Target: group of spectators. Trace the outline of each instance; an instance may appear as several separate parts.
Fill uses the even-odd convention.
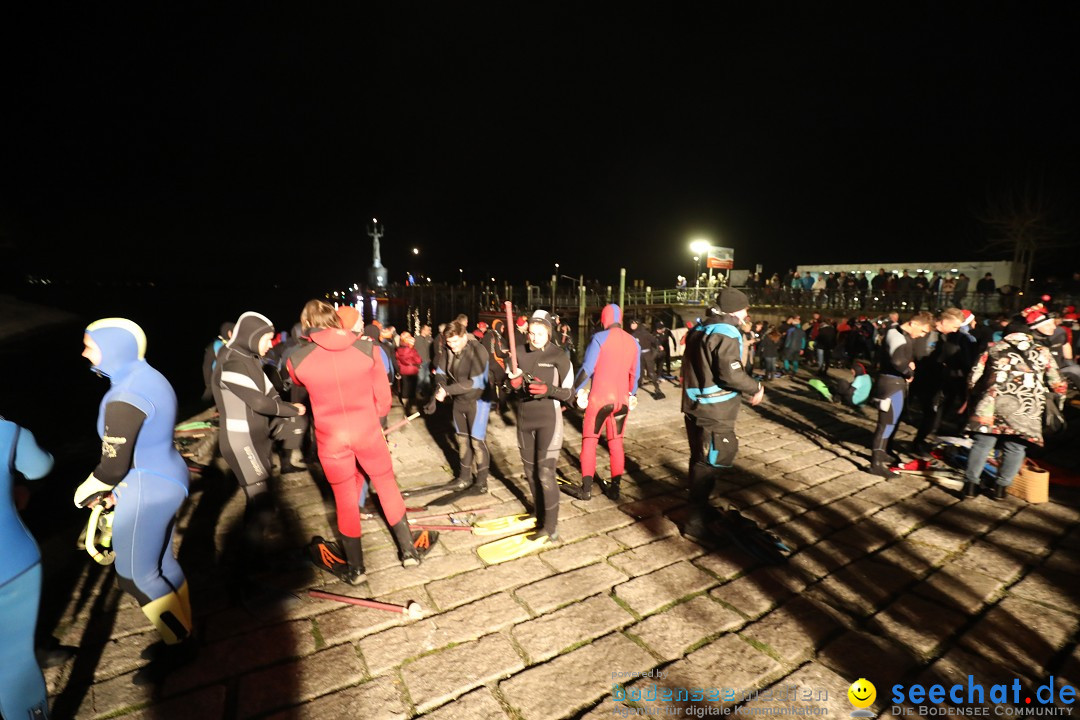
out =
[[[976,280],[963,273],[915,271],[890,272],[881,267],[876,274],[844,271],[813,273],[803,273],[791,268],[782,277],[778,272],[766,277],[763,273],[750,274],[746,284],[746,293],[754,304],[777,305],[784,304],[827,309],[845,310],[918,312],[925,308],[947,307],[968,308],[984,314],[997,312],[1012,313],[1018,310],[1024,299],[1019,287],[1006,283],[1000,285],[989,271]],[[1046,278],[1043,289],[1055,297],[1072,297],[1074,303],[1080,296],[1080,272],[1076,272],[1070,281],[1062,282],[1053,277]]]

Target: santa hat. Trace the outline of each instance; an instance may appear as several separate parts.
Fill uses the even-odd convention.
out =
[[[1025,323],[1029,328],[1033,328],[1053,318],[1047,311],[1044,304],[1040,303],[1025,309],[1021,312],[1022,317]]]
[[[516,327],[521,328],[526,328],[528,321],[525,315],[520,315],[517,319],[515,323]]]
[[[962,327],[969,326],[973,323],[974,319],[974,314],[969,310],[966,309],[962,311],[962,317],[963,319],[961,325]]]

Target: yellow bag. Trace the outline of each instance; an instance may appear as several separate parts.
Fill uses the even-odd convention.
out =
[[[1011,485],[1007,488],[1007,493],[1033,504],[1048,502],[1049,498],[1049,472],[1041,468],[1028,458],[1024,464]]]

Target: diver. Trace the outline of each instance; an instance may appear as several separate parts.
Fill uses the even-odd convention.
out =
[[[618,305],[610,304],[601,311],[601,324],[604,329],[594,334],[588,345],[582,366],[576,375],[574,387],[578,405],[585,409],[580,462],[582,477],[582,485],[560,485],[560,490],[573,497],[584,500],[591,499],[591,490],[596,474],[596,452],[601,431],[606,431],[610,463],[611,481],[596,480],[604,494],[615,501],[620,497],[620,485],[625,463],[623,447],[623,436],[628,413],[637,403],[636,395],[640,373],[640,348],[637,341],[621,327],[622,312]]]
[[[508,371],[507,380],[516,398],[517,438],[525,475],[533,491],[538,530],[527,538],[528,547],[521,550],[521,555],[557,538],[558,509],[560,496],[556,476],[556,466],[562,449],[563,425],[561,403],[569,401],[572,396],[573,368],[565,352],[551,341],[554,329],[549,313],[538,309],[529,319],[528,334],[531,351],[518,355],[518,368]]]
[[[48,701],[45,681],[35,657],[34,638],[42,587],[41,555],[37,544],[17,513],[13,495],[15,472],[30,480],[37,480],[48,474],[54,465],[52,455],[41,449],[30,431],[0,417],[0,454],[5,460],[0,466],[0,541],[5,551],[0,558],[0,617],[5,618],[0,634],[0,717],[42,720],[48,717]]]
[[[134,678],[137,684],[160,681],[166,673],[193,657],[192,617],[188,584],[172,550],[176,514],[188,493],[189,470],[172,442],[177,410],[176,394],[167,379],[145,361],[146,335],[133,321],[111,317],[93,322],[85,329],[83,357],[89,360],[94,371],[110,380],[110,387],[100,403],[97,425],[102,451],[98,466],[74,492],[75,506],[91,508],[98,503],[113,509],[112,544],[119,587],[133,595],[163,640],[153,660]]]
[[[257,554],[265,534],[278,515],[268,487],[273,441],[279,441],[290,458],[299,453],[308,428],[305,405],[283,401],[263,370],[261,359],[270,348],[274,327],[268,318],[256,312],[244,312],[237,321],[232,336],[219,355],[213,386],[216,404],[221,416],[220,449],[247,499],[245,514],[246,551],[253,553],[249,561],[266,560]],[[284,474],[293,470],[283,456],[281,470]]]

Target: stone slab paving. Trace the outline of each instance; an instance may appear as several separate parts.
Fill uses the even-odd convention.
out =
[[[686,509],[686,449],[677,389],[660,402],[644,394],[628,425],[624,497],[618,502],[599,496],[587,502],[561,498],[559,543],[537,554],[488,568],[475,552],[488,538],[449,532],[419,568],[403,569],[381,519],[364,520],[367,585],[351,588],[297,560],[295,552],[312,533],[333,536],[329,489],[308,473],[289,474],[272,483],[294,523],[280,532],[283,566],[259,575],[260,585],[239,588],[226,571],[243,508],[241,493],[206,492],[233,482],[218,460],[196,481],[178,527],[177,547],[201,549],[182,556],[192,585],[201,657],[155,688],[131,682],[156,635],[132,599],[117,592],[111,572],[87,564],[45,629],[80,651],[74,660],[45,672],[56,718],[396,718],[550,720],[647,713],[685,714],[692,709],[765,714],[779,705],[848,715],[847,686],[864,676],[879,686],[875,712],[887,714],[888,687],[898,682],[957,682],[971,672],[1034,683],[1053,673],[1057,683],[1080,681],[1080,492],[1053,485],[1051,503],[1031,506],[1016,499],[956,501],[950,481],[907,475],[889,482],[865,472],[874,416],[868,408],[836,409],[818,401],[802,379],[770,382],[763,405],[740,413],[740,457],[721,483],[713,502],[734,504],[797,549],[785,567],[767,567],[731,548],[705,549],[678,534]],[[493,462],[492,493],[424,511],[490,517],[529,510],[533,497],[521,475],[514,427],[493,413],[489,433]],[[390,437],[400,485],[411,488],[451,479],[457,462],[445,417],[439,414]],[[419,601],[427,612],[420,620],[309,597],[310,588],[398,603]],[[569,411],[559,472],[576,483],[580,416]],[[608,478],[607,454],[601,445],[598,472]],[[412,507],[437,494],[408,497]]]

